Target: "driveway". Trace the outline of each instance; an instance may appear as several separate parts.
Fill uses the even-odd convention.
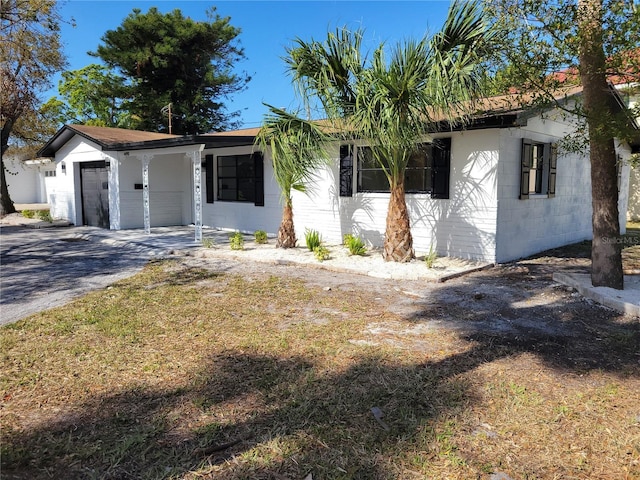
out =
[[[114,282],[132,275],[139,271],[149,259],[155,256],[167,254],[178,248],[182,250],[197,246],[185,229],[179,230],[164,229],[159,236],[146,237],[138,231],[116,235],[112,232],[88,227],[73,227],[38,229],[21,226],[1,225],[0,230],[0,325],[10,323],[42,310],[61,305],[89,291],[105,287]]]

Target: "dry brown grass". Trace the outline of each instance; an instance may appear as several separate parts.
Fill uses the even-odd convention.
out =
[[[574,344],[553,336],[468,335],[445,329],[426,329],[411,334],[397,332],[417,326],[416,320],[391,311],[368,289],[323,289],[292,278],[261,275],[241,277],[170,262],[159,262],[149,265],[141,274],[69,304],[1,329],[2,478],[50,478],[301,479],[311,472],[314,479],[488,478],[490,472],[505,472],[515,479],[640,479],[640,329],[612,314],[590,319],[590,306],[558,313],[558,322],[579,329]],[[425,310],[424,315],[446,317],[447,312]],[[379,423],[372,413],[373,406],[385,413]],[[386,332],[372,333],[375,325],[387,325]],[[542,315],[554,315],[554,307],[540,311]],[[476,276],[479,285],[490,277]]]

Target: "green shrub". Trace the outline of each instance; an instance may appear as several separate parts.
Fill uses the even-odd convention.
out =
[[[318,261],[322,261],[327,260],[330,258],[330,253],[328,249],[324,246],[323,245],[319,245],[315,247],[314,247],[313,251],[314,255]]]
[[[215,244],[215,240],[213,238],[205,237],[202,240],[202,246],[205,248],[213,248]]]
[[[230,240],[230,248],[233,250],[244,250],[244,238],[242,234],[238,231],[233,234],[231,234],[229,238]]]
[[[264,230],[258,230],[254,232],[255,243],[262,244],[266,244],[268,240],[267,234]]]
[[[437,258],[437,253],[434,249],[432,244],[430,247],[429,253],[423,258],[427,267],[428,268],[432,268],[434,263]]]
[[[52,218],[49,210],[39,210],[38,212],[37,210],[37,215],[40,220],[45,221],[50,223],[52,222]]]
[[[32,210],[22,210],[21,213],[22,216],[26,218],[31,219],[35,217],[36,211]]]
[[[305,232],[305,239],[306,245],[309,250],[313,252],[315,248],[320,246],[322,242],[321,236],[318,231],[306,229]]]
[[[363,241],[359,237],[351,235],[349,239],[345,243],[345,245],[348,249],[351,255],[365,255],[367,250]]]
[[[343,245],[347,248],[350,242],[354,237],[354,235],[349,233],[343,235]]]

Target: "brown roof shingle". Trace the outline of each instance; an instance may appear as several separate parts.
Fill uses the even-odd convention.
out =
[[[174,138],[178,138],[178,135],[174,135],[117,128],[81,125],[68,125],[69,128],[84,136],[88,137],[106,145],[139,142]]]

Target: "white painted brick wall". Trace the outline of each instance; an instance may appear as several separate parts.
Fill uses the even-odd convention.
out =
[[[406,200],[410,214],[415,253],[421,255],[427,253],[432,245],[437,249],[438,254],[491,261],[495,258],[495,246],[497,203],[498,130],[452,133],[452,149],[450,191],[450,200],[433,199],[423,194],[406,194]],[[371,245],[379,247],[383,245],[389,195],[378,193],[354,193],[353,197],[338,197],[338,162],[336,149],[332,166],[325,169],[319,177],[313,194],[308,196],[298,193],[294,195],[294,219],[297,237],[303,241],[305,228],[318,230],[327,242],[340,243],[345,233],[356,233]]]
[[[529,119],[527,126],[520,129],[509,129],[501,130],[500,167],[497,228],[497,262],[504,262],[520,258],[548,249],[591,238],[591,195],[588,163],[579,155],[559,152],[557,170],[556,196],[552,198],[531,196],[528,200],[519,200],[520,174],[521,138],[528,138],[542,142],[558,142],[561,132],[566,132],[568,127],[558,121]]]
[[[217,200],[217,182],[216,169],[217,161],[214,157],[214,203],[206,203],[205,168],[202,172],[202,199],[203,225],[208,227],[231,230],[237,230],[251,234],[257,230],[264,230],[270,235],[276,235],[282,216],[282,207],[280,190],[273,176],[273,170],[271,161],[267,152],[264,157],[264,206],[256,206],[252,203],[221,201]],[[203,160],[208,153],[215,156],[251,154],[254,150],[250,145],[245,147],[225,148],[210,150],[205,150],[202,154]]]

